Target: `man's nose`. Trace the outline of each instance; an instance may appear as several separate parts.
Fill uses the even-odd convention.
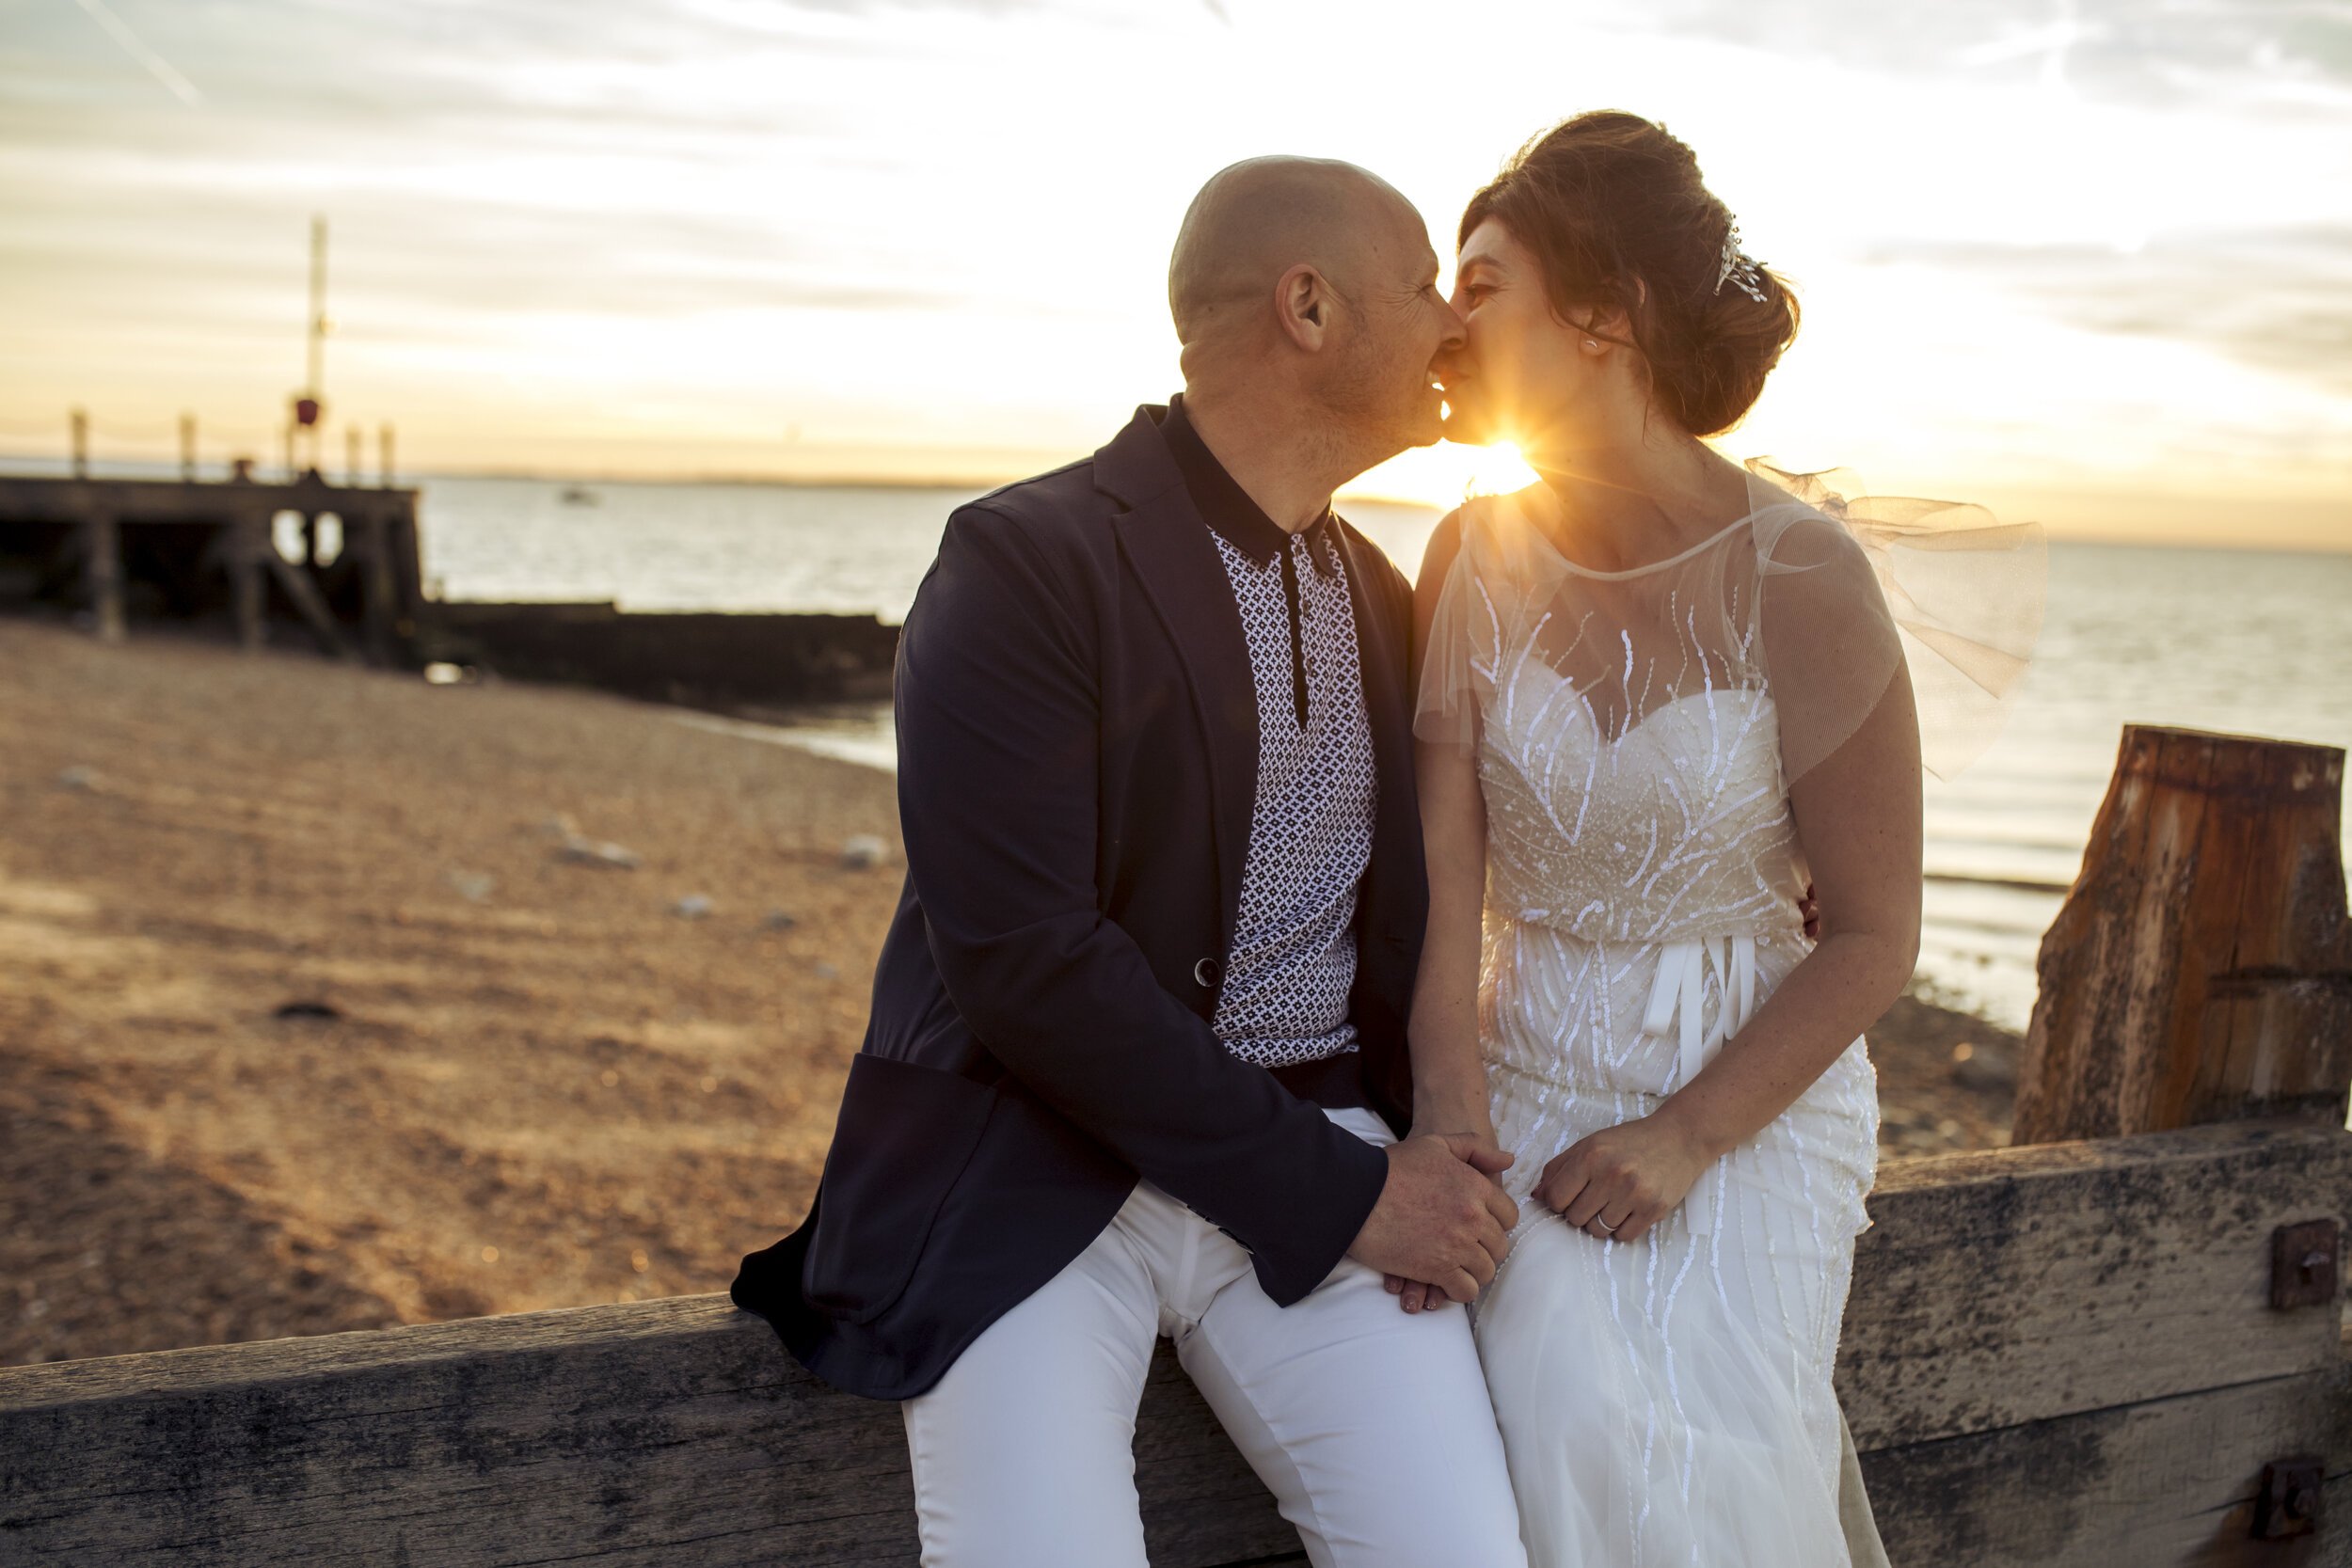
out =
[[[1444,336],[1441,341],[1441,348],[1448,350],[1460,349],[1467,342],[1467,328],[1466,318],[1450,298],[1440,295],[1438,301],[1443,319]]]

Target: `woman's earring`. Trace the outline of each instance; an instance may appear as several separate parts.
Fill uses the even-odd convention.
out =
[[[1596,339],[1588,338],[1585,341],[1585,347],[1589,350],[1597,351],[1599,346]]]

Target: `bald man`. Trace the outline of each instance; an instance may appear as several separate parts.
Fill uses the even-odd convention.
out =
[[[1410,1136],[1405,1025],[1426,907],[1406,684],[1411,590],[1379,550],[1329,511],[1336,485],[1440,429],[1431,361],[1462,341],[1421,216],[1388,184],[1347,164],[1266,157],[1215,176],[1184,218],[1168,277],[1185,389],[1165,408],[1148,405],[1094,456],[958,508],[904,626],[895,689],[907,882],[877,968],[869,1030],[851,1069],[815,1207],[797,1232],[745,1261],[733,1290],[814,1372],[845,1390],[903,1402],[926,1564],[949,1568],[1144,1568],[1133,1460],[1134,1420],[1156,1338],[1165,1337],[1320,1565],[1523,1564],[1502,1452],[1463,1312],[1400,1313],[1383,1273],[1431,1282],[1463,1301],[1492,1277],[1515,1214],[1463,1142]]]

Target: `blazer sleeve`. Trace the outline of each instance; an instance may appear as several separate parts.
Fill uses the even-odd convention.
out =
[[[961,1015],[1010,1074],[1150,1180],[1226,1230],[1249,1250],[1268,1296],[1285,1307],[1320,1284],[1350,1246],[1386,1181],[1386,1156],[1225,1049],[1200,1017],[1161,987],[1133,938],[1101,913],[1096,879],[1100,699],[1095,622],[1083,590],[1065,585],[1020,522],[977,504],[956,512],[902,631],[896,691],[901,817],[911,876],[942,981]]]

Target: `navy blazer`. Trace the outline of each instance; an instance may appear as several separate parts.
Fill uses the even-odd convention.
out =
[[[1260,1283],[1283,1307],[1305,1297],[1343,1258],[1383,1188],[1386,1158],[1217,1040],[1209,1025],[1235,919],[1257,787],[1257,709],[1242,625],[1221,560],[1148,407],[1091,459],[1008,487],[956,510],[903,627],[896,678],[899,798],[909,877],[877,966],[868,1032],[851,1068],[814,1208],[792,1236],[743,1260],[732,1299],[769,1319],[791,1352],[829,1384],[873,1398],[905,1399],[930,1388],[979,1332],[1058,1273],[1097,1236],[1144,1176],[1248,1247]],[[1406,684],[1411,587],[1376,546],[1344,525],[1335,531],[1355,604],[1378,791],[1373,847],[1355,921],[1360,959],[1350,1001],[1371,1101],[1402,1132],[1410,1097],[1405,1025],[1427,909]]]

